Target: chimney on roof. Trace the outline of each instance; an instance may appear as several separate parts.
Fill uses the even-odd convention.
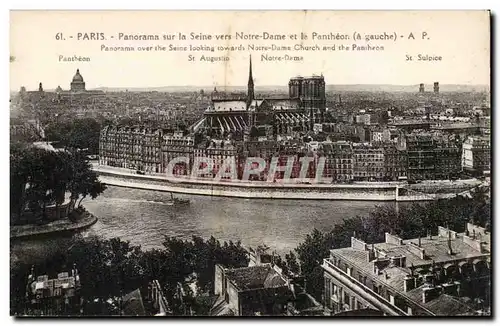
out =
[[[376,252],[375,254],[374,244],[372,243],[370,248],[368,250],[367,259],[368,257],[368,262],[370,262],[376,258]]]
[[[448,255],[452,255],[454,254],[451,243],[451,238],[448,238],[447,241],[448,251]]]
[[[435,287],[429,286],[431,287],[424,288],[422,292],[422,299],[423,303],[427,303],[436,298],[441,294],[441,288],[439,287]]]
[[[434,283],[434,275],[431,271],[423,276],[424,278],[424,283],[428,286],[432,287]]]
[[[400,238],[394,235],[393,236],[391,231],[391,233],[387,233],[386,231],[385,236],[385,243],[387,243],[397,245],[403,245],[403,240]]]
[[[421,238],[419,235],[418,240],[418,246],[421,247]]]
[[[406,256],[394,256],[390,258],[390,264],[394,266],[401,267],[406,267]]]
[[[410,291],[415,288],[415,278],[411,275],[406,275],[404,279],[404,292],[406,292]]]
[[[458,285],[461,283],[457,282],[458,283],[452,282],[454,283],[446,283],[442,284],[443,292],[443,293],[454,296],[457,296],[459,292]]]
[[[424,276],[420,274],[418,274],[414,276],[415,278],[415,287],[417,288],[421,286],[424,282]]]

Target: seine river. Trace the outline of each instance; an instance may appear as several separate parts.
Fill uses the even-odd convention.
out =
[[[169,193],[114,187],[110,186],[101,196],[94,200],[84,200],[84,206],[100,220],[89,229],[89,234],[99,235],[106,238],[119,237],[145,249],[161,246],[165,235],[189,239],[194,235],[206,238],[213,236],[222,241],[240,241],[245,245],[254,247],[264,243],[281,254],[295,248],[314,227],[325,232],[345,218],[366,214],[377,205],[393,204],[389,203],[357,201],[263,200],[200,196],[175,195],[176,197],[190,199],[190,204],[184,207],[170,206],[166,202],[171,198]]]

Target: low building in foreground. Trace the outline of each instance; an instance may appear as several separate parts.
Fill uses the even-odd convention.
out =
[[[358,310],[381,311],[384,315],[397,316],[417,315],[440,316],[473,315],[486,313],[489,305],[491,287],[490,246],[490,233],[483,228],[468,224],[465,233],[458,233],[443,227],[438,227],[438,236],[404,240],[387,232],[385,242],[374,244],[368,244],[354,237],[351,238],[351,247],[331,250],[330,255],[323,263],[325,286],[325,307],[332,315]]]
[[[302,316],[323,315],[323,307],[317,301],[304,291],[301,283],[302,278],[291,278],[285,275],[282,269],[272,263],[263,263],[272,256],[266,254],[260,255],[256,254],[248,267],[229,269],[217,264],[215,270],[215,295],[210,311],[211,316]]]
[[[143,289],[143,291],[139,288],[121,297],[120,312],[121,316],[165,316],[172,315],[169,305],[164,295],[158,280],[155,280],[149,284],[147,289]]]
[[[35,316],[49,316],[76,315],[80,314],[83,306],[83,302],[80,293],[81,286],[78,271],[74,265],[70,273],[66,272],[59,273],[56,278],[51,279],[48,275],[42,275],[36,276],[33,268],[28,278],[26,293],[27,304],[26,315]]]
[[[218,315],[253,316],[260,315],[281,315],[285,314],[287,303],[292,300],[293,294],[289,288],[287,281],[282,277],[278,271],[269,264],[232,269],[224,269],[221,265],[216,265],[215,282],[215,294],[220,296],[212,308],[211,315]]]

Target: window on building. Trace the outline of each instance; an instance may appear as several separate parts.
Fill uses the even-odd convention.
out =
[[[331,295],[332,297],[331,288],[331,281],[329,278],[325,278],[325,303],[327,307],[331,307]]]
[[[406,303],[404,299],[402,297],[396,296],[395,299],[395,305],[399,308],[404,311],[407,311],[408,308]]]
[[[348,293],[344,292],[343,303],[344,304],[350,305],[350,297]]]

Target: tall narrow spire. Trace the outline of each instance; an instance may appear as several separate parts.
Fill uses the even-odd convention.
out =
[[[252,67],[252,63],[251,56],[250,54],[249,63],[249,79],[248,83],[249,85],[252,84],[253,86],[253,82]]]
[[[249,70],[248,89],[248,105],[252,104],[251,103],[254,99],[254,84],[252,70],[252,65],[251,56],[250,54],[249,65]]]

